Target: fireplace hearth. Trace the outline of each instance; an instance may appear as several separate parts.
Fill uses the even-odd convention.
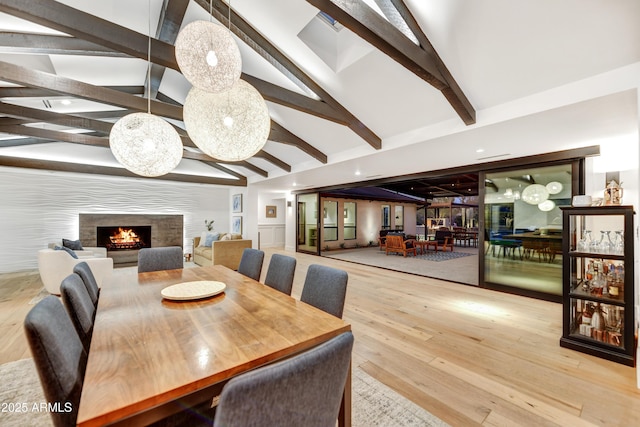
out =
[[[105,247],[109,251],[137,250],[144,248],[151,247],[151,226],[100,226],[96,228],[97,234],[96,238],[97,242],[97,246]]]

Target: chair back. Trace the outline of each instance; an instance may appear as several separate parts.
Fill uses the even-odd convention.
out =
[[[402,235],[388,234],[387,233],[386,240],[386,246],[387,250],[398,249],[403,249],[404,247],[404,240]]]
[[[91,299],[94,306],[97,306],[99,294],[99,288],[96,280],[90,267],[87,263],[83,261],[75,265],[73,269],[73,272],[79,275],[84,283],[88,293]]]
[[[60,287],[62,300],[74,327],[83,345],[85,352],[89,353],[89,351],[93,329],[96,310],[84,283],[78,274],[72,273],[63,280]]]
[[[259,282],[264,258],[264,252],[260,250],[251,248],[245,248],[243,251],[239,266],[237,271],[242,274]]]
[[[346,332],[320,345],[291,358],[259,368],[230,380],[223,388],[215,415],[214,425],[227,426],[294,426],[317,427],[335,426],[338,416],[350,365],[353,337],[352,332]]]
[[[291,295],[297,259],[289,256],[278,254],[273,254],[271,258],[265,280],[265,284],[288,295]]]
[[[59,402],[62,407],[60,411],[49,411],[55,426],[68,426],[76,424],[77,412],[81,394],[87,357],[79,338],[62,304],[57,297],[51,295],[44,298],[31,309],[25,318],[24,324],[26,336],[31,350],[46,400],[51,403]]]
[[[346,271],[341,270],[330,267],[314,264],[309,266],[305,279],[301,296],[301,300],[339,318],[342,318],[346,294],[346,290],[348,279],[348,275]]]
[[[167,246],[169,247],[146,248],[140,249],[138,253],[138,272],[140,273],[144,272],[177,269],[183,269],[183,255],[182,248],[178,246]]]
[[[445,242],[445,238],[450,237],[452,237],[452,232],[448,230],[437,230],[435,234],[435,239],[439,244],[443,244]]]

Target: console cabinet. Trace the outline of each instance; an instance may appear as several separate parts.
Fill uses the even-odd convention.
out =
[[[563,213],[563,334],[560,342],[561,346],[631,366],[635,366],[634,268],[633,225],[634,212],[632,206],[604,206],[600,207],[567,207],[562,209]]]

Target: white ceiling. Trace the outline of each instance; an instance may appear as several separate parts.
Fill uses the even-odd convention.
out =
[[[290,191],[303,186],[321,186],[438,169],[589,145],[595,141],[618,136],[637,138],[640,55],[640,0],[528,0],[515,2],[508,0],[403,0],[477,112],[477,123],[467,127],[441,93],[380,51],[350,35],[339,49],[361,49],[355,60],[340,68],[325,63],[298,35],[319,11],[304,0],[231,0],[232,8],[354,115],[382,139],[382,150],[376,150],[345,126],[269,102],[271,119],[329,156],[327,166],[292,146],[269,141],[264,150],[292,166],[291,174],[260,158],[250,162],[270,173],[268,179],[236,165],[231,168],[247,176],[251,185],[274,191]],[[141,59],[60,55],[4,55],[1,59],[96,85],[143,85],[146,74],[146,62]],[[146,1],[116,0],[93,1],[65,0],[60,2],[145,34],[155,33],[163,0],[151,0],[151,15]],[[68,161],[91,163],[94,157],[102,163],[109,154],[106,149],[61,143],[43,150],[42,144],[0,149],[0,154],[32,157],[56,151]],[[244,72],[299,93],[303,91],[244,43],[240,42]],[[191,85],[179,73],[167,68],[159,91],[182,103]],[[48,29],[0,13],[0,31],[55,33]],[[52,111],[66,113],[94,110],[101,107],[87,101],[75,101],[68,107],[52,100]],[[187,11],[183,26],[196,19],[208,20],[208,13],[192,1]],[[44,108],[41,99],[3,99],[35,108]],[[193,167],[201,169],[196,161],[183,160],[180,169],[186,172]]]

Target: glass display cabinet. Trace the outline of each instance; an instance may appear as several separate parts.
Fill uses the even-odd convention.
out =
[[[563,215],[563,334],[560,342],[561,346],[631,366],[635,366],[634,273],[633,220],[634,212],[632,206],[605,206],[601,207],[562,207]]]

